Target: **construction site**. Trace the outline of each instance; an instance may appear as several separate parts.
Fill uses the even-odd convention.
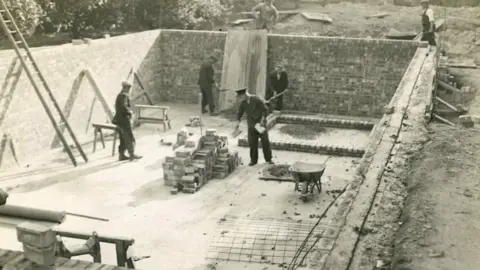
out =
[[[361,3],[317,1],[301,2],[295,9],[279,11],[279,19],[272,31],[250,29],[253,18],[249,11],[237,14],[230,24],[217,31],[162,29],[94,40],[73,40],[70,44],[30,48],[0,0],[0,21],[14,49],[0,51],[0,189],[9,194],[3,206],[0,199],[0,269],[145,269],[212,270],[321,269],[325,270],[418,269],[479,269],[477,250],[480,246],[480,184],[478,180],[480,101],[476,96],[480,85],[480,6],[434,6],[437,47],[421,40],[421,6],[399,6],[387,1]],[[245,119],[236,134],[232,114],[238,107],[234,90],[247,87],[249,92],[264,98],[268,75],[281,63],[286,69],[290,81],[281,111],[270,109],[266,122],[275,164],[267,164],[261,157],[257,166],[249,166],[249,144]],[[137,150],[144,158],[131,162],[117,161],[118,131],[113,122],[115,100],[123,81],[133,82],[131,97]],[[201,112],[198,75],[201,63],[212,53],[219,57],[213,68],[218,86],[213,95],[221,114],[212,116]]]

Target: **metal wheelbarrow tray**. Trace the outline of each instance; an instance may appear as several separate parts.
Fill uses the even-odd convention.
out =
[[[326,164],[314,164],[302,162],[295,162],[290,168],[289,170],[295,181],[295,191],[300,191],[302,195],[302,199],[306,199],[307,195],[313,195],[315,189],[316,187],[320,194],[322,190],[321,176],[322,177],[324,173],[326,168]],[[302,187],[303,188],[299,189],[300,183],[302,183]]]

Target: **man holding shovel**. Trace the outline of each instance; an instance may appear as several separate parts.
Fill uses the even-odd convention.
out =
[[[273,101],[274,109],[280,111],[283,109],[283,95],[280,95],[288,88],[289,84],[288,76],[284,67],[282,64],[278,64],[275,68],[275,71],[269,75],[268,80],[267,96],[267,100],[271,99],[272,97],[277,96]]]
[[[261,139],[263,154],[266,162],[270,164],[274,164],[272,160],[272,152],[267,130],[266,129],[266,118],[268,114],[268,109],[263,100],[256,96],[248,94],[246,88],[241,88],[243,89],[236,90],[238,103],[239,104],[237,116],[238,122],[235,129],[239,129],[240,123],[243,115],[246,111],[247,116],[248,134],[248,140],[250,151],[250,161],[249,166],[253,166],[257,164],[258,160],[258,140]]]

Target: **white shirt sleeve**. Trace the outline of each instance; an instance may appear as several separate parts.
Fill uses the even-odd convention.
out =
[[[430,21],[430,22],[434,22],[434,13],[432,9],[428,8],[426,11],[426,16],[428,16],[428,17]]]

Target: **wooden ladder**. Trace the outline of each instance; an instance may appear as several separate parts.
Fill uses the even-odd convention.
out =
[[[32,54],[12,15],[5,4],[4,0],[0,0],[0,23],[3,29],[14,49],[25,71],[51,122],[55,130],[71,160],[74,166],[77,166],[77,162],[64,136],[60,127],[64,126],[73,140],[75,145],[85,162],[88,162],[88,158],[83,150],[66,118],[56,100],[52,92],[34,59]],[[47,93],[54,108],[57,114],[55,116],[50,109],[49,105],[43,95],[42,90]],[[37,83],[35,79],[39,79],[40,87]],[[56,117],[59,117],[60,121],[58,124]]]

